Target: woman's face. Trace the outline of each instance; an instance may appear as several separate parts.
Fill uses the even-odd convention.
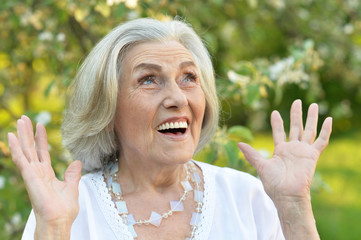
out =
[[[183,163],[191,159],[198,144],[205,108],[205,97],[201,87],[199,78],[200,74],[190,53],[179,43],[174,41],[166,42],[151,42],[138,44],[128,51],[123,61],[122,74],[120,79],[118,100],[115,121],[115,130],[121,145],[120,159],[125,158],[129,160],[133,158],[139,159],[149,159],[164,164]]]

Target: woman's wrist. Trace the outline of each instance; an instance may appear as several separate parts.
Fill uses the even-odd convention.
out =
[[[53,222],[49,222],[37,221],[36,226],[34,238],[36,240],[40,240],[44,239],[49,240],[65,240],[70,239],[70,237],[71,227],[73,222],[70,220],[58,220]]]
[[[275,206],[276,206],[281,224],[285,238],[294,240],[299,239],[305,239],[316,240],[320,239],[317,231],[316,224],[312,210],[311,201],[309,197],[301,198],[286,198],[281,199],[281,198],[274,202]]]

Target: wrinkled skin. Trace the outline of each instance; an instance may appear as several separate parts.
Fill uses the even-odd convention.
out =
[[[54,231],[62,231],[63,228],[67,229],[74,221],[79,211],[78,200],[78,186],[81,175],[81,165],[80,161],[76,161],[72,162],[65,172],[64,181],[58,180],[51,165],[51,160],[49,155],[46,131],[43,125],[37,124],[35,139],[35,148],[34,145],[34,137],[32,124],[30,118],[23,116],[17,123],[17,137],[12,133],[8,133],[8,141],[12,156],[12,160],[20,171],[30,198],[37,222],[39,227],[43,223],[48,226],[53,226],[60,229]],[[41,236],[43,232],[36,232]],[[66,235],[70,234],[70,230]],[[37,231],[41,230],[37,228]]]
[[[271,116],[271,122],[275,147],[272,159],[265,159],[256,151],[248,145],[240,142],[238,146],[245,155],[246,159],[255,167],[263,183],[265,190],[272,200],[276,201],[281,198],[304,198],[309,199],[310,195],[310,188],[319,156],[328,144],[329,139],[331,132],[332,122],[332,118],[327,118],[323,124],[319,137],[315,140],[317,133],[318,109],[317,104],[312,104],[309,108],[305,128],[303,128],[302,117],[302,108],[300,100],[296,100],[291,107],[291,123],[289,137],[289,141],[286,140],[286,136],[283,125],[283,120],[278,112],[274,111]]]
[[[265,189],[266,193],[270,196],[278,210],[284,234],[287,239],[319,239],[310,206],[310,187],[318,159],[321,153],[327,146],[331,132],[332,122],[331,117],[325,120],[318,138],[316,139],[317,132],[318,110],[317,104],[312,104],[309,108],[305,128],[303,127],[301,101],[296,99],[291,108],[291,124],[288,142],[286,136],[280,114],[276,111],[272,112],[271,122],[275,147],[274,156],[270,159],[265,159],[255,150],[247,144],[239,142],[238,146],[248,160],[257,170]],[[78,186],[81,175],[81,163],[77,161],[71,163],[67,170],[63,182],[57,179],[51,166],[51,162],[49,153],[45,128],[41,124],[37,125],[35,139],[31,122],[28,117],[24,116],[18,120],[17,138],[13,133],[9,133],[8,139],[13,161],[21,172],[37,219],[36,239],[47,239],[51,234],[53,239],[68,239],[70,235],[70,228],[79,211],[78,200]]]

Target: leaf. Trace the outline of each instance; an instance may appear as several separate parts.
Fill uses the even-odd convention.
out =
[[[0,52],[0,69],[7,68],[9,65],[10,67],[11,62],[10,61],[9,55],[3,52]]]
[[[311,39],[306,39],[308,40],[304,41],[303,45],[304,49],[308,50],[309,49],[313,49],[314,47],[314,41]]]
[[[103,3],[100,3],[95,6],[95,11],[99,12],[103,17],[109,17],[111,12],[111,10],[109,6],[107,4]]]
[[[227,141],[223,146],[224,151],[228,160],[230,168],[231,167],[235,167],[238,161],[238,152],[239,152],[238,148],[236,144],[236,142],[232,141]]]
[[[251,105],[261,97],[260,90],[260,85],[258,84],[251,84],[247,86],[247,90],[246,101],[247,106],[253,106]]]
[[[55,80],[51,81],[49,85],[47,87],[44,92],[45,97],[48,97],[53,86],[55,82]]]
[[[79,22],[81,22],[88,16],[90,12],[89,9],[84,9],[77,7],[75,10],[74,15],[75,19]]]
[[[228,134],[228,138],[236,142],[244,141],[245,142],[249,142],[253,141],[253,136],[251,131],[247,128],[243,126],[237,125],[236,125],[229,128],[227,134]]]
[[[257,70],[253,63],[248,61],[241,61],[238,66],[235,66],[236,70],[237,70],[236,72],[241,75],[249,76],[253,76],[257,71]]]
[[[204,148],[199,152],[194,157],[195,160],[212,164],[216,161],[218,157],[218,153],[217,148],[213,148],[209,146],[208,146]]]
[[[38,59],[34,59],[32,63],[33,70],[36,72],[43,72],[47,70],[47,62],[44,60],[40,58],[36,58]]]

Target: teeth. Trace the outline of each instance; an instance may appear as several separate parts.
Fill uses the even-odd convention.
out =
[[[158,130],[162,130],[178,128],[187,128],[188,126],[187,122],[183,121],[181,122],[174,122],[174,123],[172,122],[168,123],[168,122],[161,125],[156,129]]]

